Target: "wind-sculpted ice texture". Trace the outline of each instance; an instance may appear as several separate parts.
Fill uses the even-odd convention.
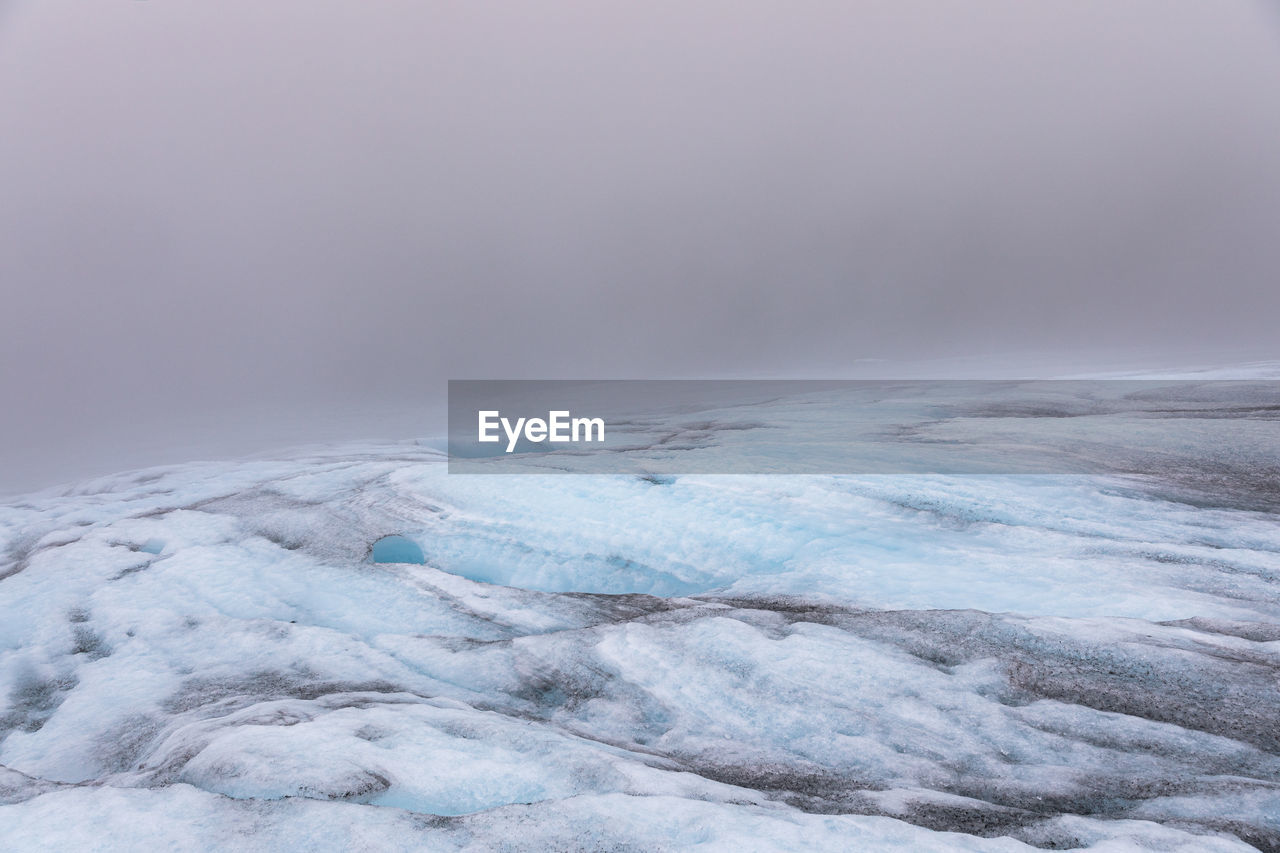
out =
[[[112,477],[20,499],[0,509],[0,830],[5,849],[514,850],[1217,850],[1280,849],[1280,526],[1270,509],[1186,499],[1161,477],[603,477],[450,475],[439,451],[410,443],[334,447],[272,461],[189,464]],[[421,548],[424,564],[374,561],[372,543],[395,534]]]

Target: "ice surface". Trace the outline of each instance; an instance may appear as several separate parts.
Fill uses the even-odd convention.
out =
[[[1280,532],[1274,512],[1185,498],[1165,481],[1141,477],[454,476],[431,447],[403,443],[345,445],[272,460],[167,466],[28,496],[0,507],[0,833],[6,849],[227,849],[249,843],[262,850],[565,849],[1243,850],[1280,848]],[[424,560],[379,561],[382,537],[405,537]]]

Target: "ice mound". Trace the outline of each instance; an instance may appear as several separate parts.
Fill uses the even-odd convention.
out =
[[[161,554],[165,546],[164,541],[156,538],[151,538],[139,546],[138,549],[140,552],[155,555]]]
[[[1250,850],[1280,848],[1280,531],[1271,512],[1179,502],[1159,483],[1123,478],[916,477],[450,476],[439,452],[408,444],[347,445],[276,460],[173,466],[32,495],[0,507],[0,827],[7,848],[218,849],[251,841],[257,849],[615,849],[1064,849]]]

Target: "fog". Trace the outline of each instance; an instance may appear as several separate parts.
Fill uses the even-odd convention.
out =
[[[832,2],[724,0],[564,3],[248,0],[0,0],[0,493],[127,467],[263,450],[278,444],[371,436],[398,438],[440,432],[447,378],[851,376],[875,365],[978,363],[1016,373],[1022,364],[1194,363],[1205,359],[1280,358],[1280,35],[1275,9],[1245,0],[1037,0]]]

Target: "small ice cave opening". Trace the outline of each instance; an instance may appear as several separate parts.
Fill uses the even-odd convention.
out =
[[[372,544],[370,559],[374,563],[398,563],[425,564],[425,555],[421,547],[413,541],[403,536],[397,535],[391,535],[380,538]]]

